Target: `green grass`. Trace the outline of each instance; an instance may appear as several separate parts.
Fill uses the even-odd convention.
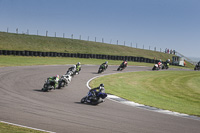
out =
[[[0,56],[0,67],[13,66],[24,66],[41,65],[59,65],[72,64],[76,64],[77,62],[81,62],[81,64],[88,64],[99,65],[106,61],[108,61],[109,65],[119,65],[122,61],[107,60],[101,59],[93,59],[77,58],[59,57],[36,57],[18,56]],[[153,66],[153,64],[149,63],[143,63],[133,62],[129,62],[129,65],[133,65],[138,66],[142,65],[147,66]]]
[[[3,123],[0,122],[0,133],[45,133],[45,132],[34,130],[26,128],[16,126]]]
[[[28,50],[33,51],[54,52],[75,53],[101,54],[112,55],[131,56],[135,56],[148,58],[152,59],[156,58],[157,59],[161,59],[164,61],[169,58],[172,59],[172,55],[159,52],[157,52],[149,50],[138,49],[124,46],[116,45],[109,44],[96,42],[80,40],[63,38],[49,37],[40,36],[32,35],[16,34],[10,33],[0,32],[0,50]]]
[[[93,59],[77,58],[59,57],[37,57],[19,56],[5,56],[1,55],[0,58],[0,67],[17,66],[24,66],[41,65],[59,65],[72,64],[76,64],[77,62],[81,62],[81,64],[88,64],[99,65],[106,61],[108,61],[109,65],[117,65],[121,64],[122,61],[109,60],[101,59]],[[128,65],[135,66],[146,66],[153,67],[154,64],[150,63],[131,62],[128,62]],[[176,68],[183,68],[185,67],[171,66],[169,67]]]
[[[193,71],[150,71],[146,72],[135,72],[129,73],[117,74],[101,77],[92,81],[90,84],[91,87],[97,87],[100,83],[104,83],[107,93],[113,94],[118,96],[138,103],[147,105],[173,111],[178,112],[184,113],[192,115],[200,116],[200,77],[200,73]]]

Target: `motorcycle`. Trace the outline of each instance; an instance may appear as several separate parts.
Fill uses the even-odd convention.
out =
[[[66,75],[69,75],[73,77],[73,76],[77,73],[70,70],[69,69],[66,73]]]
[[[99,73],[101,73],[107,69],[108,65],[107,65],[101,64],[103,65],[100,65],[98,72]]]
[[[153,70],[159,70],[160,69],[158,65],[159,64],[155,64],[152,69]]]
[[[71,81],[71,76],[69,75],[64,75],[59,79],[58,84],[58,89],[61,89],[59,88],[64,87],[68,85]]]
[[[88,97],[88,95],[84,97],[81,99],[81,103],[87,103],[93,105],[97,105],[103,102],[104,102],[104,100],[107,96],[107,94],[102,92],[100,92],[96,95],[94,95],[90,97]],[[90,101],[89,103],[87,99],[91,100]]]
[[[196,72],[196,70],[200,70],[200,66],[196,65],[194,69]]]
[[[162,69],[168,69],[169,67],[169,63],[164,63],[164,65],[162,65]]]
[[[55,87],[55,81],[51,80],[48,78],[45,82],[43,86],[42,91],[46,92],[50,90],[55,89],[54,85]]]
[[[125,69],[127,66],[123,65],[120,65],[117,70],[117,71],[121,71]]]

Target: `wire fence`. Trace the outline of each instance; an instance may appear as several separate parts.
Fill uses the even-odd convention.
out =
[[[128,43],[125,41],[116,40],[110,39],[110,40],[106,42],[105,39],[105,38],[92,37],[88,36],[84,38],[82,35],[77,35],[76,38],[74,34],[68,34],[62,33],[62,36],[57,34],[57,32],[53,32],[53,34],[51,31],[51,33],[47,30],[44,32],[42,32],[46,34],[39,34],[39,30],[38,29],[36,33],[32,33],[30,34],[30,30],[28,29],[25,31],[20,31],[19,28],[16,28],[14,31],[16,32],[10,32],[10,30],[8,27],[6,31],[1,31],[3,32],[12,33],[21,34],[31,35],[44,36],[49,37],[66,38],[71,39],[82,40],[96,42],[109,44],[118,45],[129,47],[140,49],[142,49],[154,51],[161,52],[169,54],[173,54],[176,55],[176,51],[171,49],[165,48],[167,49],[158,48],[155,46],[147,46],[147,47],[144,45],[140,45],[137,43],[130,42]]]

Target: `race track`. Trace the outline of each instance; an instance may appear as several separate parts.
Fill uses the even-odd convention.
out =
[[[80,74],[75,76],[69,86],[62,89],[58,89],[47,92],[42,92],[40,91],[47,77],[56,75],[57,74],[61,75],[65,73],[70,66],[34,66],[12,67],[6,67],[0,68],[0,120],[50,131],[60,133],[199,133],[200,129],[200,121],[191,119],[185,118],[164,114],[154,112],[129,106],[112,101],[108,99],[103,103],[96,106],[89,105],[80,103],[81,98],[87,94],[88,90],[86,86],[87,81],[93,77],[98,76],[97,71],[99,66],[95,66],[83,65]],[[152,70],[149,67],[129,67],[123,71],[143,71]],[[116,73],[117,66],[109,66],[107,71],[102,74],[111,73]]]

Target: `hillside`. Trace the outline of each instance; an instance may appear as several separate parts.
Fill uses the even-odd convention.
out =
[[[133,48],[125,46],[109,44],[96,42],[88,41],[73,39],[63,38],[49,37],[33,35],[18,34],[10,33],[0,32],[0,50],[28,50],[33,51],[54,52],[73,53],[77,53],[98,54],[112,55],[131,56],[135,56],[148,58],[153,59],[155,59],[153,58],[165,60],[169,58],[171,59],[173,55],[163,53],[154,51],[141,49]]]

